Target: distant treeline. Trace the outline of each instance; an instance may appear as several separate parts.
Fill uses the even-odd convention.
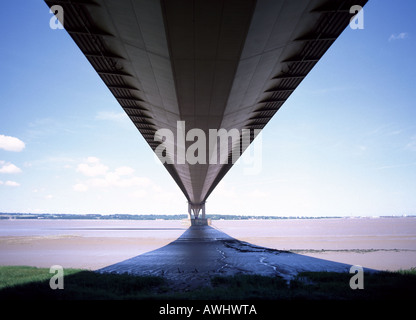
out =
[[[179,220],[188,218],[188,215],[184,214],[166,215],[168,214],[136,214],[111,214],[107,215],[97,214],[49,214],[43,213],[39,214],[35,213],[0,213],[0,219],[61,219],[108,220]],[[318,217],[296,216],[267,216],[245,215],[210,214],[206,217],[215,220],[239,220],[262,219],[266,220],[269,219],[314,219],[337,218],[346,218],[339,216],[324,216]],[[398,218],[404,216],[381,216],[384,217]],[[407,216],[411,218],[416,216]]]
[[[112,214],[108,215],[94,214],[49,214],[15,213],[0,213],[0,219],[68,219],[101,220],[155,220],[159,219],[168,220],[177,220],[184,219],[188,216],[184,214],[178,215],[160,215],[152,214],[144,215],[122,214]]]
[[[184,214],[169,215],[165,214],[136,214],[111,214],[107,215],[97,214],[49,214],[43,213],[39,214],[35,213],[0,213],[0,219],[72,219],[105,220],[179,220],[188,218],[188,215]],[[215,220],[238,220],[261,219],[311,219],[328,218],[326,217],[296,217],[266,216],[244,215],[211,214],[206,217]],[[330,217],[333,218],[342,218],[340,217]]]

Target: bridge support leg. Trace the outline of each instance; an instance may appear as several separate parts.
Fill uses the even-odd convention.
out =
[[[195,218],[196,219],[198,219],[199,215],[199,213],[200,209],[198,208],[194,208],[193,210]]]
[[[205,203],[203,204],[201,210],[202,208],[202,219],[206,219],[205,212]]]
[[[196,204],[188,203],[188,212],[190,220],[192,225],[208,225],[209,223],[207,218],[206,220],[205,203]],[[200,212],[202,213],[201,218],[200,216]]]
[[[190,221],[192,218],[192,212],[191,205],[192,204],[188,203],[188,213]]]

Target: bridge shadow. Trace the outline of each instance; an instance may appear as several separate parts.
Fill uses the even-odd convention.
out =
[[[349,272],[351,265],[312,257],[291,252],[262,247],[236,239],[225,233],[210,226],[191,226],[176,240],[160,248],[100,269],[99,273],[108,273],[162,276],[168,279],[198,286],[209,280],[213,276],[225,276],[239,274],[255,274],[281,277],[289,281],[300,272],[307,271]]]

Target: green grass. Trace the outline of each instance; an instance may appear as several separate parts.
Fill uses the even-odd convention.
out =
[[[324,272],[305,272],[301,273],[289,284],[294,298],[323,299],[352,300],[407,300],[416,298],[416,269],[411,269],[398,272],[388,272],[366,273],[364,276],[364,289],[360,289],[352,290],[349,286],[349,282],[352,274],[346,273]]]
[[[127,299],[180,299],[211,300],[251,300],[255,299],[272,300],[416,300],[416,269],[397,272],[383,272],[364,275],[364,290],[353,290],[348,286],[352,274],[347,273],[319,272],[305,272],[301,273],[289,283],[278,277],[269,277],[257,275],[238,275],[226,277],[212,277],[210,285],[185,292],[173,289],[164,278],[151,276],[133,276],[125,274],[101,274],[91,271],[79,269],[64,269],[64,290],[52,290],[49,286],[49,281],[52,275],[48,269],[22,266],[0,267],[0,299],[37,299],[60,300],[75,300],[102,299],[106,300]]]
[[[105,299],[109,300],[124,299],[142,299],[151,296],[155,288],[160,288],[165,282],[163,278],[159,277],[137,277],[124,274],[120,275],[114,274],[101,274],[91,271],[79,269],[64,269],[64,290],[51,290],[49,282],[53,274],[49,273],[49,269],[21,266],[14,267],[0,267],[0,299],[69,299],[73,300],[96,299]]]

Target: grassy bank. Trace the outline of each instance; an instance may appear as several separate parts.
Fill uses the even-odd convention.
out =
[[[317,300],[414,300],[416,296],[416,269],[397,272],[384,272],[364,275],[364,290],[352,290],[349,286],[349,281],[352,275],[329,272],[309,272],[301,273],[289,283],[278,277],[267,277],[255,275],[240,275],[229,277],[213,277],[207,286],[184,292],[177,291],[168,281],[161,277],[102,274],[79,269],[64,269],[64,290],[52,290],[49,285],[50,276],[49,269],[19,266],[2,266],[0,270],[0,299],[32,299],[67,300],[102,299],[110,300],[121,299],[191,299],[222,300],[275,299],[292,300],[296,299]]]

